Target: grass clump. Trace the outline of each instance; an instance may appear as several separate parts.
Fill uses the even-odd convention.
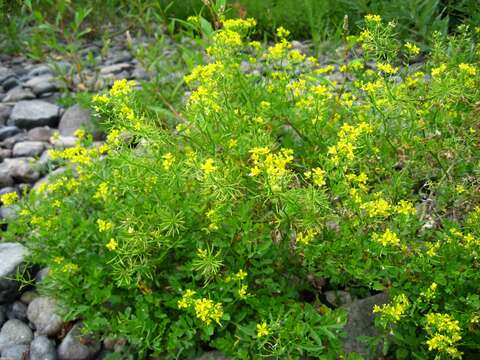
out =
[[[322,65],[291,47],[286,29],[277,29],[278,42],[267,48],[249,39],[255,20],[228,20],[212,35],[207,51],[211,62],[194,69],[184,80],[192,90],[184,110],[173,118],[152,117],[144,103],[144,94],[130,81],[118,81],[109,92],[93,97],[94,109],[110,131],[105,146],[93,147],[87,135],[77,147],[51,153],[56,160],[70,165],[70,172],[29,194],[16,223],[10,226],[6,238],[22,238],[33,252],[30,261],[51,266],[50,275],[40,285],[42,290],[55,296],[64,304],[66,319],[83,319],[89,331],[126,338],[140,354],[162,354],[165,358],[192,357],[211,347],[236,358],[335,358],[341,353],[342,328],[346,318],[345,310],[327,307],[321,289],[346,289],[358,297],[387,291],[391,303],[374,308],[387,345],[383,349],[398,358],[474,358],[478,353],[479,334],[478,257],[480,238],[478,115],[480,79],[478,33],[464,26],[448,38],[436,34],[425,64],[409,65],[418,52],[417,46],[396,40],[394,23],[384,23],[380,16],[369,15],[359,37],[351,39],[342,63]],[[341,76],[330,74],[338,67]]]

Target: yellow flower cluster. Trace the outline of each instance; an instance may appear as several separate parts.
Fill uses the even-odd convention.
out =
[[[435,78],[440,76],[446,72],[447,68],[446,64],[442,64],[435,68],[432,68],[431,71],[431,76]]]
[[[296,241],[304,245],[308,245],[314,238],[317,233],[316,231],[312,229],[309,229],[305,232],[299,232],[296,237]]]
[[[112,229],[113,228],[113,224],[112,223],[101,219],[97,219],[97,224],[99,232],[106,232]]]
[[[460,65],[459,63],[459,68],[462,73],[467,75],[474,76],[477,74],[476,68],[470,64],[462,63]]]
[[[374,305],[373,310],[374,313],[380,313],[383,319],[386,319],[387,321],[395,323],[395,322],[399,321],[409,307],[410,303],[406,295],[404,293],[399,295],[395,296],[393,300],[390,304],[386,304],[381,306],[377,305]]]
[[[286,166],[293,161],[293,150],[289,149],[282,149],[277,153],[273,155],[268,147],[257,147],[250,150],[251,158],[253,165],[250,170],[250,176],[257,176],[263,172],[267,174],[270,187],[274,192],[281,190],[281,181],[289,172]]]
[[[1,202],[6,206],[11,205],[18,201],[18,194],[15,190],[14,192],[11,192],[3,194],[0,198]]]
[[[462,359],[462,353],[456,348],[457,344],[461,339],[461,329],[458,321],[448,314],[434,313],[430,313],[426,315],[426,320],[425,329],[429,337],[426,343],[427,343],[429,351],[436,351],[447,356],[451,359]]]
[[[388,229],[381,235],[377,235],[379,234],[374,233],[372,237],[373,240],[379,243],[383,246],[397,246],[400,244],[400,240],[397,234],[393,232],[389,229]]]
[[[392,75],[398,72],[398,67],[394,67],[390,64],[386,63],[378,63],[377,66],[379,70],[383,73],[388,75]]]
[[[177,305],[179,309],[183,309],[192,308],[194,309],[197,317],[206,324],[211,324],[212,320],[220,325],[220,320],[223,315],[223,308],[221,303],[216,303],[209,299],[205,298],[195,299],[194,296],[196,293],[194,290],[187,289],[180,300],[178,300]]]
[[[62,269],[62,272],[69,273],[73,273],[78,272],[80,268],[77,264],[72,263],[68,263],[64,265]]]
[[[410,42],[406,42],[404,45],[407,50],[408,54],[411,56],[415,56],[419,54],[420,52],[420,48],[414,44]]]
[[[243,35],[245,35],[252,29],[256,26],[256,20],[252,18],[249,18],[245,19],[229,19],[224,21],[223,24],[223,28],[228,31],[231,31],[239,33]]]
[[[368,23],[379,23],[383,20],[382,19],[380,15],[372,14],[367,14],[364,19]]]
[[[168,171],[172,166],[175,161],[175,156],[171,153],[170,152],[165,154],[162,157],[162,165],[164,169]]]
[[[288,50],[292,47],[291,43],[284,39],[281,40],[283,41],[281,41],[270,47],[269,46],[268,52],[266,55],[267,60],[274,61],[278,61],[283,59],[287,57]]]
[[[334,164],[338,165],[341,159],[345,159],[351,162],[354,158],[355,143],[361,135],[371,133],[373,130],[372,126],[364,122],[360,122],[357,126],[353,126],[344,122],[338,134],[339,135],[339,139],[336,145],[331,146],[328,148],[328,152]]]
[[[190,74],[186,75],[184,79],[187,84],[191,84],[195,81],[199,80],[203,82],[207,82],[213,80],[216,76],[220,76],[224,70],[224,65],[220,62],[211,63],[206,65],[200,65],[195,67]]]
[[[107,182],[103,182],[101,183],[100,183],[94,196],[95,199],[106,201],[109,193],[109,189],[108,184]]]
[[[132,80],[120,79],[122,80],[116,80],[113,85],[109,92],[110,96],[115,97],[123,97],[127,96],[131,93],[133,89],[136,84],[136,82]]]
[[[326,172],[320,168],[316,167],[310,171],[305,171],[304,175],[306,179],[312,179],[313,182],[316,186],[321,187],[325,185],[326,183],[325,176]]]

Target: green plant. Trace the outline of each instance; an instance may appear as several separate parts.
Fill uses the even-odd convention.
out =
[[[321,66],[291,46],[285,28],[276,29],[277,42],[266,48],[250,38],[255,20],[225,20],[220,31],[213,31],[207,51],[209,63],[196,67],[184,80],[192,90],[184,109],[173,117],[153,116],[145,92],[133,90],[134,83],[119,80],[108,93],[93,97],[93,107],[109,131],[106,145],[94,147],[86,136],[77,147],[50,153],[53,158],[71,165],[71,172],[31,193],[23,202],[19,220],[10,226],[5,238],[23,238],[32,252],[31,262],[50,265],[51,272],[40,289],[57,297],[64,306],[66,319],[84,319],[87,332],[126,337],[139,353],[163,354],[165,358],[192,357],[212,347],[241,360],[266,356],[297,359],[303,356],[332,359],[342,354],[341,343],[345,312],[322,303],[322,287],[347,290],[358,297],[382,291],[390,293],[391,304],[375,307],[379,327],[385,331],[386,349],[397,358],[475,358],[479,352],[478,248],[480,243],[478,116],[480,78],[478,32],[464,27],[448,38],[435,34],[431,52],[422,68],[407,65],[420,49],[395,40],[393,24],[384,24],[380,16],[369,15],[358,44],[351,38],[336,81],[329,77],[336,65]],[[377,62],[369,69],[367,59]]]

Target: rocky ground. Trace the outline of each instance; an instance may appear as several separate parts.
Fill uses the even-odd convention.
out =
[[[74,146],[77,140],[73,133],[80,128],[93,129],[91,114],[77,104],[66,108],[61,105],[68,86],[70,91],[94,88],[98,90],[109,87],[116,79],[147,80],[149,76],[128,50],[126,38],[119,38],[106,55],[100,55],[101,44],[90,45],[82,51],[97,56],[97,67],[85,69],[80,77],[77,73],[69,85],[58,80],[60,70],[72,66],[62,60],[55,64],[35,63],[23,57],[0,57],[0,195],[15,191],[19,194],[48,180],[49,175],[63,172],[63,168],[56,168],[49,158],[48,149],[61,149]],[[58,315],[55,300],[39,295],[33,286],[20,290],[19,284],[14,280],[17,270],[23,268],[28,251],[21,243],[4,243],[0,241],[0,360],[78,360],[103,359],[109,354],[123,351],[127,342],[124,338],[120,340],[106,339],[102,341],[81,335],[81,323],[64,323]],[[346,307],[350,313],[349,321],[345,329],[348,334],[344,349],[368,355],[366,348],[354,339],[357,335],[374,335],[371,311],[374,304],[386,303],[387,299],[383,293],[360,301],[353,299],[349,293],[341,291],[331,291],[323,293],[329,305]],[[7,223],[15,220],[15,208],[1,206],[0,217]],[[29,269],[40,282],[48,273],[48,269]],[[198,359],[224,359],[219,353],[209,352]],[[101,142],[102,136],[97,133],[96,140]]]

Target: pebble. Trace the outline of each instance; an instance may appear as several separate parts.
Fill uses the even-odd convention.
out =
[[[23,142],[19,142],[14,145],[12,152],[14,157],[33,157],[40,156],[46,148],[45,142],[35,141],[25,141]]]
[[[20,301],[16,301],[8,307],[7,311],[7,315],[8,319],[17,319],[23,322],[24,322],[28,321],[27,316],[27,308],[25,304],[24,304]]]
[[[54,132],[54,130],[47,126],[43,127],[37,127],[33,128],[28,131],[27,136],[28,140],[33,141],[38,141],[49,142]]]
[[[21,321],[16,319],[12,319],[7,321],[2,327],[0,334],[0,353],[4,356],[4,351],[10,347],[17,345],[25,345],[29,344],[33,339],[33,334],[31,329],[26,324]]]
[[[36,336],[30,345],[30,360],[57,360],[57,355],[55,346],[55,342],[44,336]]]
[[[91,112],[82,108],[77,104],[76,104],[66,110],[61,119],[58,126],[59,131],[61,135],[66,136],[73,136],[75,131],[83,127],[86,131],[91,132],[93,129],[93,125],[91,121]]]
[[[59,333],[63,326],[63,322],[61,318],[57,313],[57,308],[56,301],[51,298],[42,296],[34,299],[31,302],[28,307],[27,314],[29,321],[33,323],[35,326],[37,333],[41,335],[54,336]]]
[[[19,243],[4,242],[6,243],[0,243],[0,304],[10,301],[16,298],[19,285],[16,281],[11,278],[15,276],[17,270],[22,264],[28,253],[27,249]]]
[[[4,141],[4,140],[17,134],[21,132],[21,131],[18,127],[14,126],[8,126],[0,128],[0,141]]]
[[[32,183],[40,178],[40,174],[34,166],[34,159],[27,157],[21,157],[17,158],[5,159],[0,165],[0,173],[1,175],[2,168],[5,167],[8,173],[15,181],[23,183]]]
[[[8,91],[8,92],[4,98],[3,98],[2,102],[6,103],[9,102],[17,102],[23,100],[30,100],[35,98],[35,94],[30,90],[24,88],[20,86],[18,86]]]
[[[16,103],[10,116],[12,124],[20,128],[29,129],[40,126],[45,126],[56,127],[59,119],[60,108],[56,105],[40,100],[32,100],[28,101],[21,101]]]
[[[57,350],[58,358],[61,360],[89,360],[94,358],[96,354],[100,351],[101,344],[90,339],[86,339],[85,337],[81,335],[81,323],[75,324],[62,341],[60,345]]]
[[[2,351],[2,356],[4,359],[13,360],[23,360],[28,359],[29,351],[30,347],[26,344],[17,344],[19,345],[14,345],[7,348]]]

